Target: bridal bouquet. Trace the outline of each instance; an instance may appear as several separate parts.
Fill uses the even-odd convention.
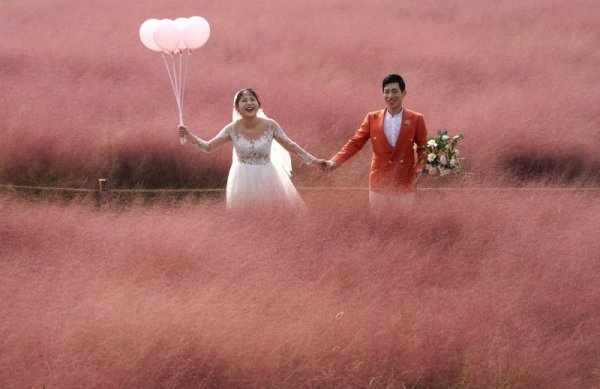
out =
[[[463,137],[461,134],[453,136],[449,136],[446,130],[436,132],[438,136],[434,138],[430,137],[424,146],[424,150],[419,157],[419,162],[423,167],[421,173],[424,174],[444,176],[454,172],[465,171],[461,164],[461,160],[459,151],[456,147],[458,143]]]

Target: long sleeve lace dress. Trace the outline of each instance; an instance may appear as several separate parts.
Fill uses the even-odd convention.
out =
[[[232,164],[229,172],[226,191],[227,209],[234,210],[261,207],[303,207],[304,203],[290,179],[289,174],[279,161],[272,161],[272,153],[277,152],[277,148],[281,146],[297,156],[306,163],[314,163],[317,159],[289,139],[280,127],[271,124],[259,137],[249,138],[238,132],[233,125],[226,127],[215,137],[233,141],[234,151]],[[204,151],[208,151],[208,142],[200,141],[197,146]],[[274,139],[279,145],[275,145]]]

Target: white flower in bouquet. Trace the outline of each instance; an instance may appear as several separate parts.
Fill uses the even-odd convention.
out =
[[[423,164],[422,173],[427,173],[431,175],[447,176],[449,174],[464,170],[460,162],[461,158],[459,157],[460,153],[456,147],[459,141],[464,138],[461,134],[453,136],[448,135],[446,130],[437,132],[438,137],[429,138],[423,148],[423,152],[419,156],[419,163]]]

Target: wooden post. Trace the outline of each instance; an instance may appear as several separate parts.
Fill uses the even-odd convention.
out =
[[[98,179],[98,190],[95,194],[96,205],[99,209],[100,208],[105,200],[106,194],[107,196],[106,189],[106,182],[107,180],[103,178],[99,178],[101,179]]]
[[[98,180],[98,191],[100,192],[104,192],[106,188],[105,186],[106,182],[106,179],[101,178],[99,179]]]

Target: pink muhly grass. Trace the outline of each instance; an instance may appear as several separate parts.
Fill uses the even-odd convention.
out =
[[[83,204],[64,206],[5,198],[1,202],[2,291],[0,298],[3,311],[0,381],[10,386],[238,386],[368,386],[462,386],[557,387],[590,386],[597,382],[600,308],[598,290],[598,243],[594,229],[599,205],[596,197],[579,194],[558,194],[552,197],[525,192],[508,195],[500,193],[437,194],[422,192],[415,210],[378,220],[357,209],[355,199],[310,193],[306,197],[310,213],[296,218],[276,214],[236,216],[224,212],[222,201],[168,204],[96,210]]]
[[[594,30],[599,8],[584,0],[574,3],[529,1],[483,4],[470,0],[441,5],[437,2],[421,2],[417,7],[386,0],[368,4],[310,1],[280,3],[273,0],[255,4],[232,1],[210,4],[181,3],[176,11],[165,2],[142,7],[131,1],[109,1],[96,6],[69,1],[58,3],[34,1],[1,4],[7,22],[0,26],[0,34],[8,36],[0,50],[2,93],[0,108],[0,180],[5,183],[92,186],[98,176],[115,177],[116,186],[187,187],[222,186],[228,162],[228,148],[214,156],[199,156],[189,147],[179,147],[175,133],[176,117],[175,104],[160,55],[146,50],[136,36],[140,23],[150,17],[175,17],[200,13],[210,21],[213,34],[206,46],[192,54],[185,104],[185,121],[197,134],[209,139],[229,121],[232,95],[243,86],[252,86],[260,93],[267,113],[279,121],[292,138],[318,156],[329,158],[358,127],[367,112],[384,107],[379,85],[384,74],[397,71],[405,76],[409,93],[404,105],[424,114],[430,131],[441,129],[465,135],[462,151],[474,185],[498,185],[498,180],[513,185],[552,181],[557,185],[597,186],[599,161],[596,156],[599,94]],[[369,152],[364,152],[326,183],[341,186],[365,185]],[[389,51],[391,42],[399,42],[399,52]]]
[[[444,4],[427,0],[416,6],[385,0],[370,2],[248,2],[181,3],[176,11],[166,1],[142,6],[136,1],[48,2],[3,2],[0,57],[0,183],[94,187],[98,177],[108,178],[110,187],[224,187],[231,155],[229,146],[208,156],[177,142],[175,104],[160,55],[145,50],[136,34],[146,18],[202,15],[210,21],[213,33],[207,45],[193,54],[186,93],[185,120],[196,134],[208,139],[230,120],[233,93],[248,85],[257,89],[267,114],[276,119],[293,139],[319,157],[331,157],[360,124],[366,113],[383,107],[379,82],[389,71],[404,74],[409,92],[404,105],[424,114],[430,132],[442,129],[466,135],[460,149],[472,176],[465,184],[471,191],[444,192],[421,189],[415,209],[379,220],[368,215],[366,191],[301,190],[310,211],[305,216],[253,215],[234,217],[224,212],[223,199],[140,205],[35,202],[0,197],[0,332],[0,382],[7,387],[199,387],[344,387],[593,387],[599,383],[600,313],[597,225],[600,211],[596,192],[550,191],[553,186],[598,186],[598,61],[595,29],[600,9],[590,2],[528,1],[485,4],[470,0]],[[299,186],[367,186],[370,156],[368,147],[333,174],[324,175],[296,162],[293,180]],[[486,186],[539,186],[541,191],[486,191]],[[390,51],[390,42],[399,42],[399,52]]]

